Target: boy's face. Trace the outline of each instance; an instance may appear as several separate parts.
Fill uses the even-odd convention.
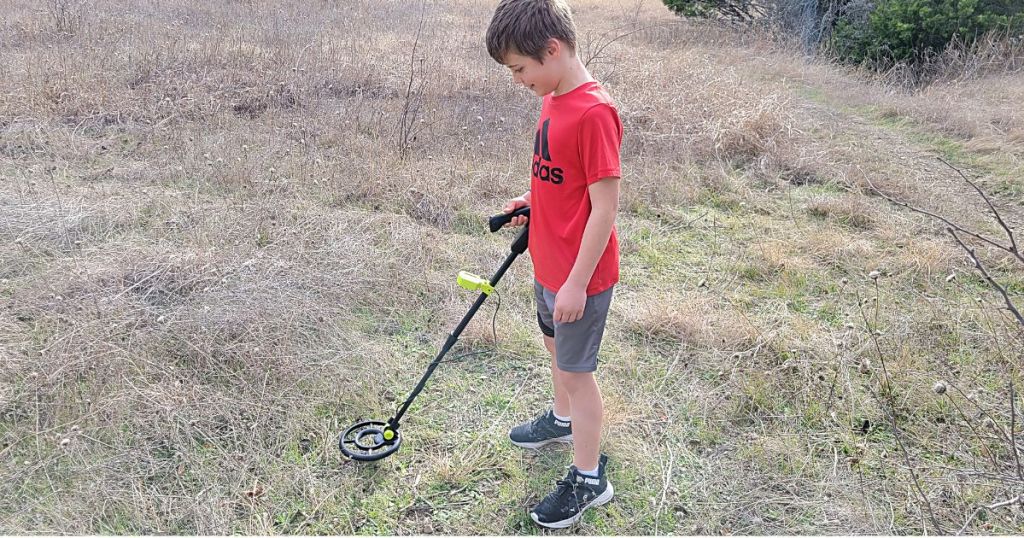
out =
[[[554,91],[560,81],[562,71],[559,67],[560,49],[556,40],[551,40],[551,44],[542,52],[544,60],[543,64],[530,56],[525,56],[509,51],[504,58],[504,63],[511,71],[514,82],[523,86],[533,92],[538,96],[543,96]]]

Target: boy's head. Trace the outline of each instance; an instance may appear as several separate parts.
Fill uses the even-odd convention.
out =
[[[566,69],[569,61],[576,59],[576,31],[571,12],[565,0],[500,0],[486,34],[486,41],[489,54],[498,62],[511,70],[515,81],[540,95],[545,95],[554,90]]]

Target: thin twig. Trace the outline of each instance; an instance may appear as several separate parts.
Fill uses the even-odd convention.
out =
[[[410,55],[409,77],[404,96],[403,110],[399,127],[399,151],[404,157],[408,151],[409,139],[413,130],[419,109],[418,103],[412,103],[413,85],[416,80],[416,53],[419,46],[421,34],[424,22],[426,9],[425,2],[423,2],[416,32]],[[417,98],[422,99],[423,80],[421,80],[417,92]]]
[[[591,62],[599,58],[604,50],[613,43],[619,40],[642,31],[665,25],[664,23],[642,27],[625,33],[620,34],[598,46],[597,50],[588,54],[588,58],[584,62],[585,67],[589,67]],[[603,33],[597,38],[599,39],[605,35],[625,26],[627,25],[622,25],[608,32]]]
[[[658,535],[660,519],[660,514],[666,499],[666,495],[671,483],[673,470],[674,458],[672,451],[671,446],[667,446],[668,454],[668,468],[664,478],[663,486],[660,497],[655,516],[655,528],[654,535]]]
[[[935,515],[931,504],[923,490],[909,454],[902,440],[902,436],[896,420],[896,412],[891,390],[892,384],[887,368],[886,362],[876,335],[872,329],[866,315],[858,291],[857,295],[858,307],[865,325],[874,344],[883,371],[883,387],[887,396],[884,401],[888,404],[888,408],[882,406],[890,421],[896,442],[900,449],[913,481],[914,486],[925,505],[932,523],[940,535],[944,533],[943,529]],[[876,399],[882,400],[870,385],[866,386]]]
[[[949,232],[960,246],[968,253],[976,268],[980,271],[987,282],[1001,294],[1007,307],[1014,315],[1023,328],[1024,326],[1024,318],[1012,302],[1007,292],[999,283],[994,280],[980,262],[975,254],[975,250],[969,247],[963,242],[952,228],[947,228],[947,232]]]
[[[957,533],[957,535],[961,535],[980,512],[984,509],[994,510],[995,509],[1017,503],[1021,501],[1021,495],[1018,495],[1010,499],[985,506],[979,507],[969,516],[962,527]]]
[[[995,455],[988,447],[983,437],[975,428],[971,421],[948,392],[946,395],[948,400],[951,404],[958,412],[964,422],[975,436],[977,440],[981,443],[981,447],[984,453],[990,458],[993,468],[998,468],[998,464]],[[954,387],[959,392],[963,395],[962,391],[951,382],[950,381],[949,385]],[[977,465],[975,461],[975,466]]]
[[[1024,471],[1021,466],[1018,450],[1016,445],[1015,422],[1016,411],[1015,410],[1015,388],[1012,378],[1009,382],[1010,402],[1011,419],[1010,428],[1010,447],[1013,453],[1015,461],[1018,478],[1024,481]]]
[[[1014,235],[1012,230],[1006,223],[987,195],[959,169],[941,158],[937,159],[958,173],[983,199],[991,210],[997,221],[1006,233],[1012,246],[1007,250],[1013,254],[1019,261],[1024,262],[1024,258],[1018,250]]]
[[[1011,248],[996,242],[986,237],[972,231],[968,230],[944,217],[920,208],[913,206],[906,202],[891,197],[880,190],[869,179],[864,177],[873,191],[880,196],[894,204],[908,209],[914,212],[926,215],[939,220],[951,227],[961,232],[974,237],[995,247],[1008,252],[1012,252]]]

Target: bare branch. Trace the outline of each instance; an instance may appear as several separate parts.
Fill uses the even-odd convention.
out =
[[[398,144],[400,153],[403,157],[407,154],[423,96],[423,89],[426,81],[422,78],[415,92],[413,90],[413,86],[416,81],[417,72],[416,65],[416,54],[419,47],[421,35],[424,23],[426,8],[425,3],[421,3],[421,11],[410,55],[409,68],[409,77],[404,96],[403,110],[399,125],[399,135]],[[422,60],[419,75],[423,77]]]
[[[895,199],[886,194],[876,187],[866,176],[865,179],[873,191],[883,198],[894,204],[908,209],[915,212],[926,215],[939,220],[951,227],[965,234],[969,235],[1000,249],[1012,253],[1012,247],[1007,247],[983,236],[979,234],[966,229],[959,225],[941,216],[913,206],[906,202]]]
[[[1013,452],[1018,477],[1024,482],[1024,471],[1021,466],[1018,450],[1016,444],[1015,424],[1016,420],[1015,401],[1015,389],[1012,378],[1009,380],[1010,404],[1011,417],[1010,434],[1010,447]]]
[[[982,510],[985,509],[993,510],[1002,507],[1021,502],[1021,495],[1018,495],[1010,499],[977,508],[968,518],[956,535],[962,535],[969,525]]]
[[[1012,230],[1002,218],[1000,214],[993,204],[988,196],[972,181],[959,169],[941,158],[937,159],[958,173],[984,200],[992,212],[997,221],[1006,233],[1012,246],[1007,250],[1016,256],[1019,261],[1024,262],[1024,258],[1018,250]]]
[[[914,486],[927,509],[929,517],[938,534],[944,534],[943,529],[935,515],[931,504],[923,490],[911,459],[909,452],[903,442],[902,435],[896,420],[896,412],[891,390],[892,384],[887,368],[886,362],[875,332],[872,328],[864,311],[862,302],[858,292],[857,299],[858,307],[865,325],[873,342],[881,365],[884,378],[883,388],[886,396],[883,401],[870,385],[866,385],[868,389],[877,400],[886,402],[888,406],[881,406],[888,417],[896,440],[912,478]]]
[[[588,67],[595,59],[599,58],[604,50],[613,43],[628,36],[656,27],[665,26],[665,22],[661,24],[658,24],[646,26],[627,32],[618,35],[599,45],[596,51],[589,54],[587,59],[584,62],[585,67]],[[626,26],[627,25],[622,25],[610,31],[613,32]],[[600,35],[598,39],[600,39],[608,33],[611,32],[605,32]]]
[[[987,282],[1002,295],[1008,309],[1013,313],[1021,327],[1024,328],[1024,318],[1015,306],[1010,299],[1008,294],[1002,286],[992,278],[985,268],[980,262],[975,254],[975,250],[967,246],[960,238],[952,228],[947,228],[947,232],[951,234],[958,244],[968,253],[976,268],[980,271]]]

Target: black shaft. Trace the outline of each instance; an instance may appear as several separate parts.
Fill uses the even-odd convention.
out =
[[[388,426],[397,431],[402,417],[418,394],[422,391],[428,380],[443,358],[455,344],[463,331],[487,298],[488,294],[482,292],[454,330],[449,335],[437,356],[431,363],[410,395],[393,418],[388,421]],[[525,226],[515,241],[512,250],[498,270],[494,274],[490,281],[491,287],[496,286],[498,282],[510,267],[515,260],[525,249],[515,248],[525,244],[525,239],[528,235],[528,230]]]

